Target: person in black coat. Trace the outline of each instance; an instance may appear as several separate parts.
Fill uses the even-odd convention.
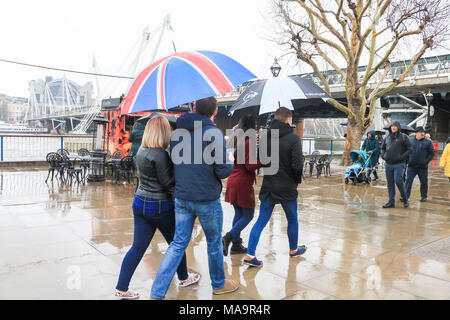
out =
[[[302,147],[300,138],[293,132],[292,123],[292,112],[288,109],[284,107],[279,107],[275,113],[275,117],[268,131],[268,137],[267,142],[271,157],[278,157],[279,161],[279,165],[278,170],[275,174],[269,175],[265,172],[259,196],[261,202],[259,216],[251,231],[248,244],[247,255],[244,260],[244,264],[257,267],[262,266],[262,261],[258,260],[255,255],[256,248],[262,231],[271,217],[275,204],[280,203],[285,212],[288,223],[287,230],[291,257],[301,256],[306,250],[306,245],[298,246],[298,226],[297,203],[298,193],[297,188],[301,180],[303,164]],[[277,155],[273,153],[274,148],[270,143],[273,130],[278,130],[279,134],[279,151]]]
[[[421,202],[425,202],[427,200],[428,182],[428,166],[429,162],[433,159],[435,154],[433,146],[431,140],[425,138],[425,132],[424,128],[420,126],[416,130],[416,137],[411,139],[412,151],[409,157],[408,164],[406,186],[406,191],[408,199],[409,199],[414,178],[418,174],[420,182]]]
[[[405,170],[406,163],[412,151],[411,142],[407,135],[400,132],[401,126],[398,121],[394,121],[389,128],[390,133],[384,140],[381,149],[382,159],[386,161],[385,168],[387,182],[389,195],[389,201],[382,208],[391,208],[395,207],[395,185],[397,185],[401,195],[401,199],[404,203],[405,208],[409,206],[408,198],[406,194],[406,190],[403,178],[403,174]]]
[[[142,123],[138,122],[137,121],[134,125],[132,130],[128,138],[128,141],[133,143],[132,144],[130,150],[130,156],[136,156],[140,146],[141,146],[142,140],[144,133],[144,127]]]

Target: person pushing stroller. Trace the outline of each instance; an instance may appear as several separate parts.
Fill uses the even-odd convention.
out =
[[[370,167],[369,175],[369,177],[372,172],[374,176],[373,182],[374,181],[378,179],[378,177],[376,169],[376,165],[377,165],[380,152],[380,147],[379,143],[376,139],[375,137],[376,135],[374,130],[372,130],[367,133],[367,138],[364,142],[361,148],[362,151],[366,151],[370,157],[368,165],[369,169]]]

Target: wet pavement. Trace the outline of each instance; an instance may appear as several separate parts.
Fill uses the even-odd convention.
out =
[[[263,268],[251,268],[242,264],[243,254],[224,257],[226,276],[240,281],[241,287],[236,293],[213,297],[208,270],[206,240],[199,224],[195,224],[190,245],[187,250],[188,268],[202,274],[200,283],[186,288],[178,288],[172,283],[166,299],[387,299],[450,299],[450,182],[439,170],[436,159],[431,163],[429,201],[421,204],[418,179],[414,182],[410,208],[404,210],[397,198],[397,209],[381,209],[388,198],[384,174],[380,174],[381,179],[371,185],[344,185],[343,180],[343,167],[334,166],[331,177],[308,178],[299,186],[299,243],[307,245],[309,249],[303,256],[293,259],[288,256],[287,224],[282,209],[277,204],[272,218],[263,232],[256,252],[258,258],[264,261]],[[110,299],[117,280],[122,260],[133,240],[133,220],[131,206],[135,186],[127,184],[116,185],[110,181],[70,187],[54,183],[44,183],[47,173],[46,168],[2,169],[0,177],[0,299]],[[159,265],[168,246],[158,231],[131,281],[130,287],[139,292],[142,300],[147,298]],[[224,217],[224,233],[230,229],[233,216],[233,207],[223,201]],[[245,244],[258,212],[258,206],[254,219],[242,234]]]

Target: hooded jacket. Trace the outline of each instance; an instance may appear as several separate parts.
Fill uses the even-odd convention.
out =
[[[409,167],[427,168],[428,164],[434,157],[435,152],[431,140],[424,138],[418,141],[415,137],[410,139],[412,147],[412,152],[409,157],[408,164]]]
[[[276,174],[272,175],[264,175],[263,181],[259,197],[260,201],[264,201],[270,196],[274,203],[278,203],[296,200],[298,196],[297,188],[299,183],[301,183],[301,179],[303,164],[302,146],[300,138],[295,134],[290,126],[275,119],[272,123],[268,133],[269,136],[268,143],[270,140],[271,131],[275,129],[279,129],[279,168]],[[275,156],[271,151],[271,157]]]
[[[384,140],[381,149],[382,158],[389,164],[405,163],[408,159],[412,151],[411,143],[409,138],[407,135],[400,132],[401,124],[397,121],[395,121],[391,124],[398,127],[400,129],[394,134],[389,127],[389,134]]]
[[[142,142],[142,140],[145,129],[142,123],[138,122],[137,122],[133,130],[132,130],[128,139],[129,142],[132,142],[132,145],[130,149],[130,155],[134,157],[137,153]]]
[[[219,198],[222,190],[222,186],[221,179],[227,178],[231,173],[233,169],[233,163],[227,163],[226,148],[225,140],[222,131],[216,127],[214,123],[207,117],[196,113],[187,113],[177,118],[177,128],[174,132],[171,139],[171,157],[174,164],[175,183],[174,196],[177,198],[189,201],[198,201],[202,202],[213,201]],[[222,145],[220,153],[212,164],[205,162],[204,154],[209,152],[204,150],[215,141],[215,137],[220,137]],[[206,141],[209,139],[201,139],[206,135],[212,135],[211,141]],[[183,134],[187,135],[185,142]],[[181,157],[184,161],[179,161]]]
[[[361,148],[362,151],[366,151],[367,152],[372,151],[372,154],[370,158],[369,166],[371,167],[375,167],[378,161],[379,154],[380,150],[379,142],[378,141],[375,137],[375,132],[376,131],[372,130],[367,133],[367,136],[370,134],[373,136],[371,138],[367,137],[367,139],[364,142]]]

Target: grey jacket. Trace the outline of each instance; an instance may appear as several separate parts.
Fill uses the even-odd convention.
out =
[[[164,150],[160,148],[148,148],[140,147],[136,156],[136,163],[139,180],[139,186],[135,194],[141,196],[156,199],[165,200],[173,198],[173,190],[175,183],[173,169],[173,164],[168,153]]]

